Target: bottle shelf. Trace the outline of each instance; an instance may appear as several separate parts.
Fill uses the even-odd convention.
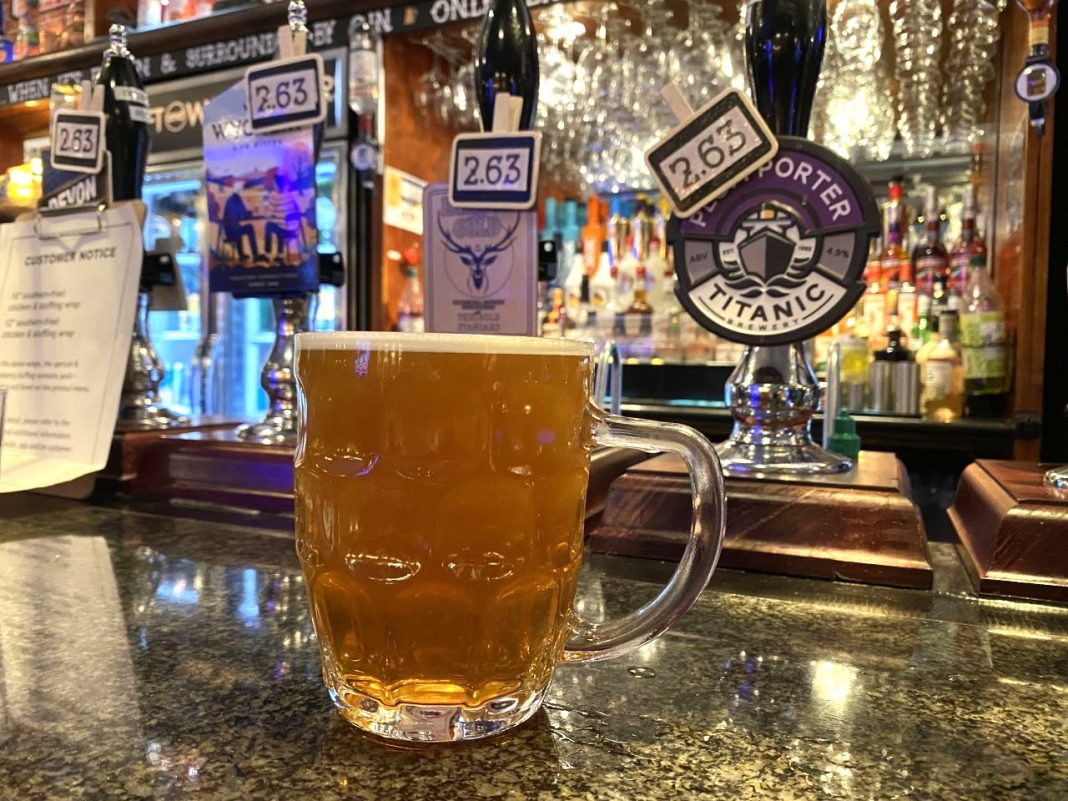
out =
[[[972,166],[972,156],[967,153],[911,158],[893,157],[884,161],[860,161],[854,163],[855,168],[872,183],[880,183],[888,181],[897,176],[918,177],[926,181],[959,182],[966,181]]]
[[[277,4],[262,4],[218,12],[199,18],[130,31],[128,45],[149,73],[142,76],[147,84],[195,73],[215,71],[263,59],[254,58],[215,63],[215,48],[192,67],[187,63],[188,49],[217,44],[223,44],[274,31],[285,22],[285,9]],[[0,107],[48,99],[51,82],[88,78],[92,69],[98,67],[107,44],[106,34],[89,40],[85,45],[44,54],[0,65]],[[379,4],[370,0],[325,0],[308,6],[309,24],[321,20],[333,20],[330,46],[344,46],[347,35],[345,25],[352,14],[379,8]]]

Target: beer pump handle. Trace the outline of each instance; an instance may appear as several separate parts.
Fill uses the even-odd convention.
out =
[[[826,41],[827,23],[826,0],[762,0],[746,4],[746,22],[744,47],[752,94],[758,109],[775,135],[806,136]]]

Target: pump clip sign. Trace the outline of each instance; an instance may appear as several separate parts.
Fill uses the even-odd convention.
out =
[[[680,303],[700,325],[729,340],[755,345],[774,345],[799,341],[826,330],[856,304],[865,289],[862,279],[871,239],[880,229],[878,208],[866,181],[849,164],[828,149],[799,137],[780,137],[777,157],[688,219],[673,218],[668,233],[674,249]]]

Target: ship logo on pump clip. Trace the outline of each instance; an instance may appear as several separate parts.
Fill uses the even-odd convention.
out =
[[[725,281],[744,298],[758,298],[763,292],[773,298],[784,298],[804,283],[805,276],[815,264],[819,238],[805,235],[796,216],[786,206],[768,202],[741,220],[732,239],[718,244],[718,261],[723,267]]]
[[[679,301],[700,325],[725,338],[752,345],[773,345],[797,341],[815,335],[839,320],[858,301],[864,290],[862,279],[870,238],[879,231],[878,208],[865,180],[847,163],[826,148],[796,137],[780,137],[777,158],[687,220],[672,219],[669,233],[674,249]]]

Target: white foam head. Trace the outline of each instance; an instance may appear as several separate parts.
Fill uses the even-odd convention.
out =
[[[302,333],[296,336],[296,350],[332,350],[353,351],[357,350],[425,352],[442,353],[551,355],[593,357],[594,345],[589,341],[538,337],[473,334],[345,331]]]

